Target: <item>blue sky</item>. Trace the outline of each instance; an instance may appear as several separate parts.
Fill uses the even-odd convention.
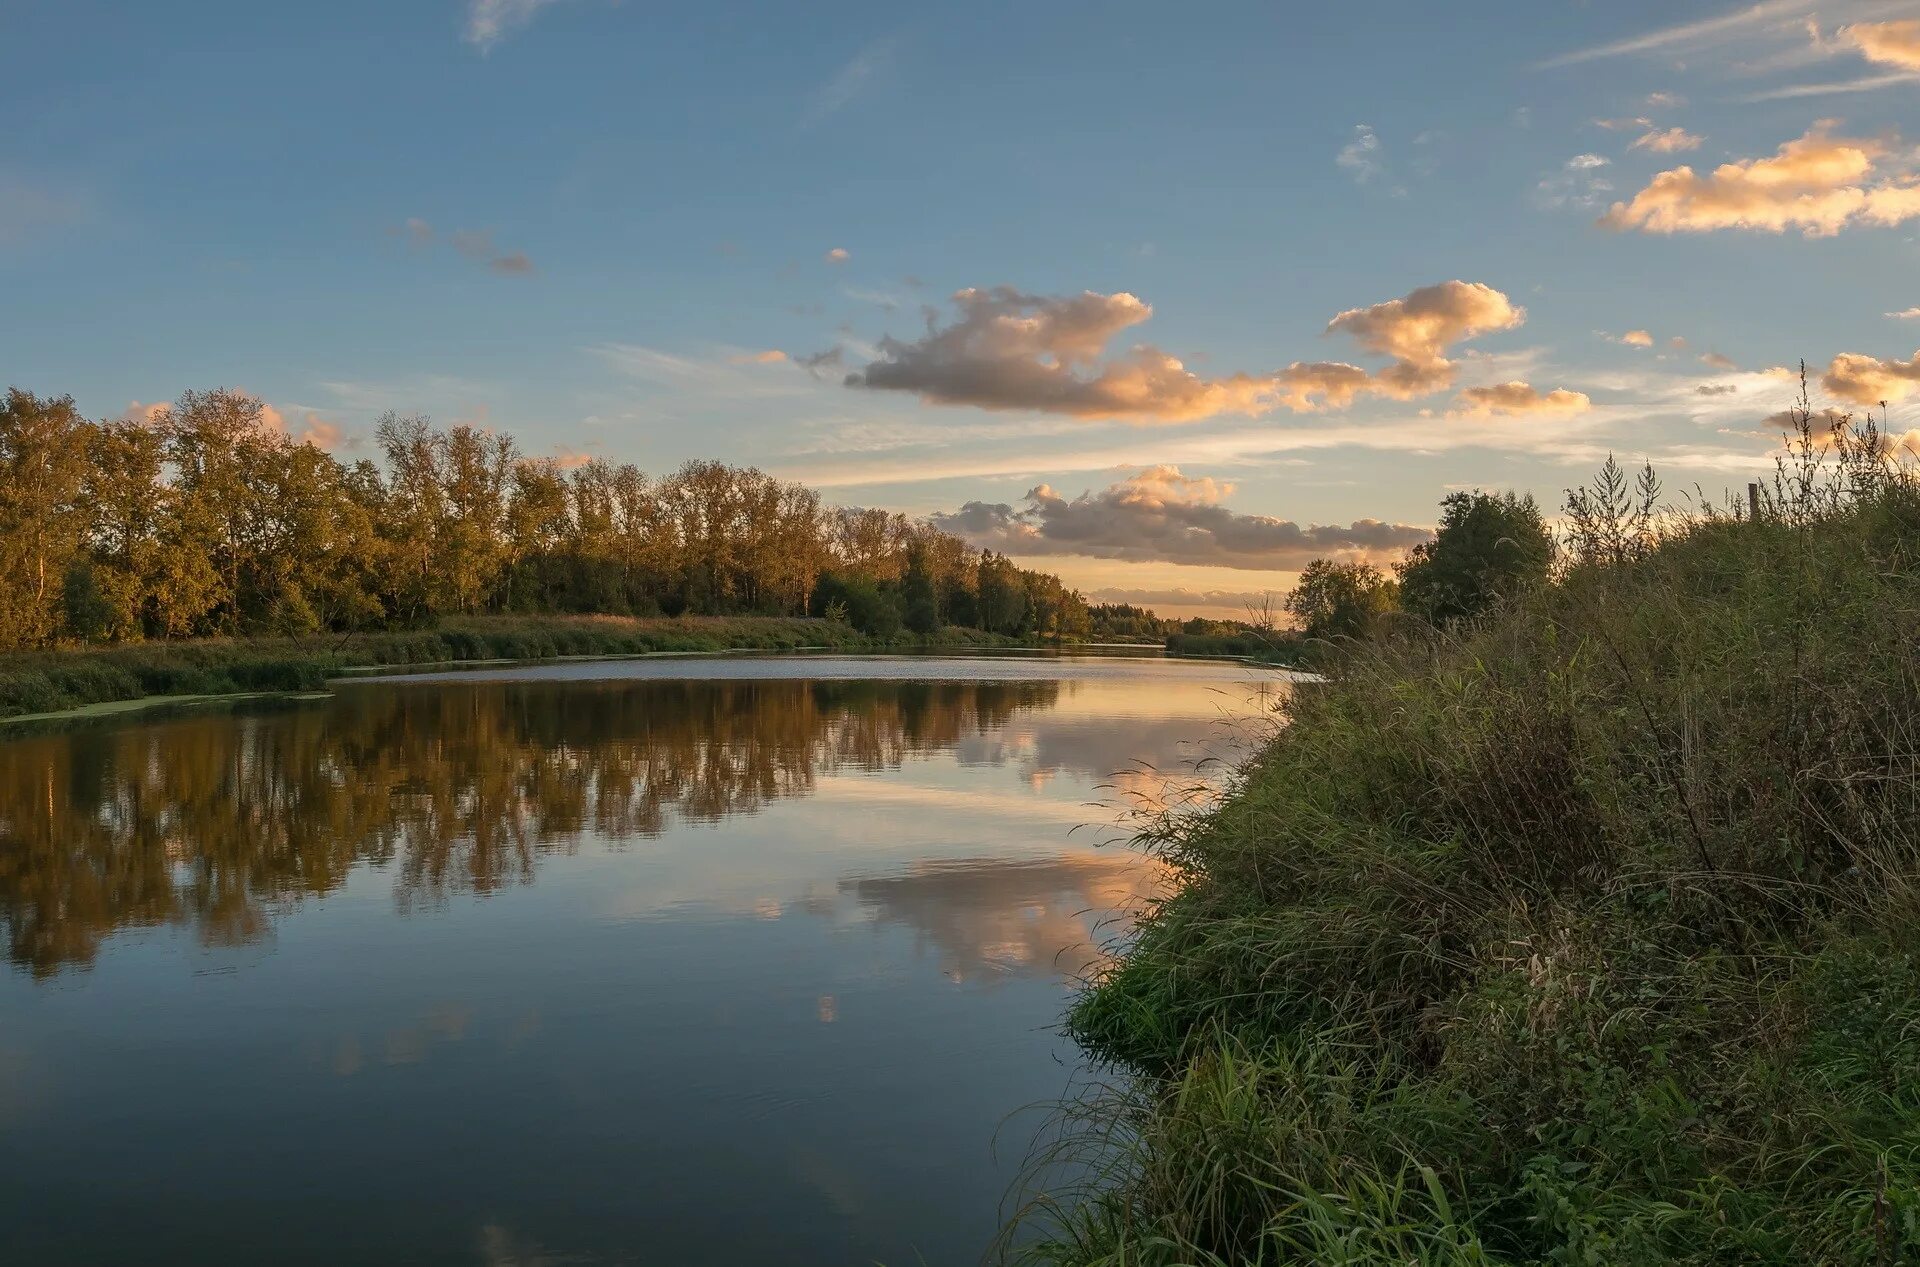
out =
[[[1920,320],[1885,315],[1919,306],[1920,3],[1559,3],[771,5],[512,0],[300,5],[0,0],[0,35],[16,67],[0,94],[0,378],[105,417],[197,387],[242,386],[348,459],[385,408],[512,430],[529,453],[631,460],[654,472],[712,456],[823,485],[834,500],[939,515],[1095,591],[1233,608],[1240,594],[1285,587],[1310,550],[1388,557],[1404,537],[1355,524],[1429,525],[1446,490],[1471,485],[1529,488],[1553,505],[1610,451],[1656,460],[1672,487],[1733,485],[1770,464],[1767,418],[1792,394],[1768,368],[1809,361],[1818,405],[1892,397],[1894,430],[1918,426]],[[1287,397],[1323,361],[1358,367],[1354,398]],[[1136,382],[1106,374],[1140,342],[1184,364]],[[1409,353],[1402,318],[1425,303],[1445,327]],[[1405,311],[1373,307],[1456,278],[1480,289],[1429,293]],[[1018,296],[980,299],[971,325],[950,297],[1005,285]],[[1420,392],[1392,387],[1394,365],[1419,369]],[[1534,395],[1465,393],[1524,382]]]

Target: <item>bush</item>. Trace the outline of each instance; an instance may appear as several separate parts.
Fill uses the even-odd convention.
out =
[[[1634,522],[1634,507],[1588,489],[1580,527],[1554,579],[1503,595],[1486,617],[1354,645],[1288,703],[1287,723],[1214,812],[1162,821],[1147,839],[1183,878],[1178,894],[1150,913],[1126,958],[1074,1004],[1068,1027],[1095,1054],[1138,1075],[1131,1092],[1084,1109],[1107,1181],[1083,1200],[1038,1205],[1048,1235],[1028,1255],[1052,1263],[1895,1263],[1920,1261],[1920,638],[1920,484],[1866,428],[1803,438],[1752,518],[1736,509]]]

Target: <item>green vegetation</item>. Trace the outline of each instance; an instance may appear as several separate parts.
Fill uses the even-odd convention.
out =
[[[86,421],[68,398],[42,399],[15,388],[0,400],[0,651],[61,645],[408,630],[485,615],[566,613],[632,616],[842,616],[866,635],[889,639],[902,627],[924,636],[953,625],[1013,638],[1076,641],[1091,632],[1086,602],[1052,575],[1021,569],[926,523],[878,510],[826,507],[817,492],[753,470],[695,461],[660,479],[595,459],[568,471],[555,460],[522,456],[511,437],[464,425],[438,430],[423,419],[386,415],[376,430],[381,460],[344,464],[312,443],[294,442],[281,419],[257,399],[232,391],[186,392],[176,404],[132,419]]]
[[[805,648],[864,651],[925,647],[989,647],[1018,645],[1013,639],[976,630],[949,627],[927,636],[898,632],[888,638],[863,634],[844,622],[802,618],[502,617],[453,618],[432,629],[297,638],[207,639],[0,655],[0,719],[69,711],[99,704],[148,698],[315,690],[348,669],[464,662],[740,650],[783,651]]]
[[[1162,820],[1147,839],[1183,878],[1178,892],[1151,912],[1129,954],[1072,1008],[1069,1028],[1093,1053],[1138,1076],[1073,1111],[1094,1185],[1029,1210],[1030,1261],[1061,1264],[1887,1264],[1920,1262],[1920,499],[1920,478],[1893,463],[1871,421],[1817,429],[1803,409],[1801,438],[1757,506],[1660,511],[1651,472],[1636,493],[1615,465],[1568,501],[1568,538],[1550,567],[1511,528],[1539,521],[1523,503],[1491,498],[1506,526],[1487,534],[1468,499],[1447,522],[1504,576],[1436,568],[1454,552],[1446,532],[1420,563],[1436,581],[1418,599],[1439,624],[1401,616],[1385,636],[1344,644],[1325,683],[1298,688],[1277,735],[1213,812]]]

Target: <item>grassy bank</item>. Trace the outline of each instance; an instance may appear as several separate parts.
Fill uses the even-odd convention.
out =
[[[345,670],[366,667],[667,652],[782,651],[809,648],[862,651],[940,647],[995,647],[1019,645],[1014,639],[953,627],[930,639],[904,634],[882,640],[862,635],[843,622],[801,618],[703,617],[672,619],[540,616],[451,619],[431,629],[303,638],[153,642],[0,656],[0,719],[59,712],[150,697],[199,696],[316,690]]]
[[[1181,890],[1149,917],[1131,953],[1073,1007],[1069,1028],[1097,1055],[1140,1076],[1074,1111],[1100,1175],[1090,1191],[1028,1211],[1033,1261],[1082,1264],[1883,1264],[1920,1260],[1920,494],[1879,463],[1815,453],[1776,481],[1759,522],[1721,512],[1645,524],[1620,513],[1557,578],[1473,627],[1401,634],[1348,652],[1327,683],[1299,690],[1283,729],[1214,813],[1163,822],[1149,841],[1184,875]]]

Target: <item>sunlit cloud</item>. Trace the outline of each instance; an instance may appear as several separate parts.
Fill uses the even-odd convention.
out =
[[[1920,305],[1902,310],[1886,312],[1883,315],[1889,318],[1899,320],[1911,320],[1920,319]]]
[[[1836,34],[1837,43],[1856,49],[1869,62],[1892,66],[1910,72],[1920,72],[1920,18],[1891,21],[1853,24],[1841,27]]]
[[[774,349],[762,350],[762,351],[738,353],[728,357],[729,363],[737,365],[757,364],[761,365],[785,363],[790,359],[785,351]]]
[[[1544,417],[1567,416],[1587,412],[1593,403],[1585,393],[1558,388],[1543,394],[1529,383],[1515,380],[1508,383],[1465,388],[1460,394],[1455,412],[1457,416],[1486,416],[1495,415]]]
[[[1860,406],[1869,406],[1883,402],[1896,403],[1920,391],[1920,350],[1907,360],[1879,358],[1864,354],[1842,353],[1833,359],[1821,380],[1822,387],[1833,396]]]
[[[1366,350],[1393,358],[1394,364],[1375,376],[1375,389],[1402,399],[1451,386],[1456,366],[1447,356],[1453,345],[1482,334],[1513,329],[1525,322],[1525,309],[1512,303],[1504,293],[1484,284],[1455,280],[1417,289],[1404,297],[1340,313],[1328,324],[1328,331],[1349,334]]]
[[[929,402],[1139,422],[1187,422],[1229,414],[1259,415],[1280,407],[1302,412],[1350,404],[1362,392],[1403,400],[1451,387],[1457,366],[1446,356],[1454,344],[1485,333],[1510,329],[1524,321],[1525,311],[1489,285],[1455,280],[1417,289],[1406,296],[1337,314],[1326,329],[1353,337],[1364,350],[1392,358],[1392,364],[1375,372],[1340,361],[1297,362],[1273,373],[1204,378],[1171,355],[1145,343],[1116,358],[1101,361],[1116,335],[1151,318],[1152,307],[1130,293],[1036,296],[1007,287],[963,290],[953,297],[960,315],[945,327],[930,317],[927,334],[915,341],[884,338],[868,366],[846,376],[849,387],[913,392]]]
[[[1626,332],[1620,336],[1617,341],[1624,345],[1642,348],[1650,348],[1654,341],[1650,331],[1643,329],[1634,329]]]
[[[1150,561],[1256,570],[1288,570],[1329,554],[1396,555],[1432,537],[1430,528],[1363,519],[1348,525],[1308,526],[1267,516],[1238,513],[1222,504],[1234,486],[1205,477],[1187,477],[1176,467],[1163,465],[1146,469],[1103,490],[1069,499],[1044,483],[1029,490],[1020,509],[1004,503],[968,502],[956,512],[933,515],[932,522],[978,546],[1020,556],[1071,555],[1144,562]]]
[[[1847,226],[1860,223],[1891,225],[1920,215],[1920,186],[1904,175],[1875,181],[1876,165],[1889,154],[1890,144],[1884,140],[1832,136],[1823,122],[1798,139],[1785,143],[1773,157],[1724,163],[1703,177],[1686,165],[1661,173],[1629,202],[1615,203],[1600,222],[1610,228],[1664,234],[1732,229],[1776,232],[1798,229],[1807,237],[1831,236]]]
[[[992,409],[1026,409],[1080,417],[1165,422],[1190,421],[1227,413],[1258,414],[1274,407],[1281,389],[1273,378],[1241,375],[1211,380],[1194,375],[1178,360],[1146,344],[1105,365],[1096,365],[1113,336],[1150,318],[1153,309],[1126,292],[1056,297],[1028,295],[1007,287],[963,290],[953,297],[960,316],[945,328],[930,323],[925,337],[909,342],[888,337],[879,344],[879,357],[846,379],[848,386],[913,392],[931,403],[969,405]]]
[[[850,257],[850,252],[842,247],[835,247],[825,253],[824,258],[827,262],[836,264],[846,262]]]

